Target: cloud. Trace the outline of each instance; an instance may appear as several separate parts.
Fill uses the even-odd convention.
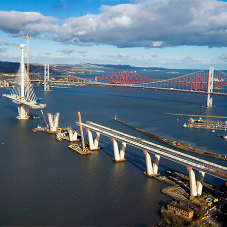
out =
[[[60,52],[63,54],[67,54],[68,55],[75,52],[77,50],[75,49],[62,49]],[[58,50],[57,52],[59,52]]]
[[[58,31],[58,25],[57,25],[53,23],[59,20],[58,19],[53,17],[47,16],[43,16],[42,14],[35,12],[23,12],[9,11],[11,12],[4,11],[0,11],[0,30],[4,31],[6,33],[16,37],[29,33],[29,35],[36,36],[44,32],[50,32],[52,33]]]
[[[72,17],[62,20],[49,16],[45,16],[37,12],[30,12],[0,11],[0,30],[13,36],[17,36],[28,33],[33,36],[43,39],[47,39],[66,44],[73,44],[82,46],[97,45],[113,45],[121,48],[132,47],[138,47],[157,48],[186,45],[197,46],[222,47],[227,46],[226,38],[227,32],[227,2],[214,0],[201,0],[193,1],[171,0],[137,0],[130,4],[122,4],[111,6],[104,5],[100,7],[100,14],[89,14],[79,17]],[[60,0],[59,4],[65,2]],[[70,54],[71,52],[65,53]]]
[[[19,44],[17,43],[10,43],[6,40],[4,39],[0,39],[0,45],[13,46],[19,46]]]
[[[8,48],[4,48],[0,47],[0,53],[4,53],[7,49]]]
[[[227,60],[227,54],[225,54],[227,53],[223,54],[220,56],[219,55],[219,59],[226,62]]]
[[[77,53],[85,55],[83,54],[87,54],[87,51],[84,51],[80,50],[78,51],[77,52]]]

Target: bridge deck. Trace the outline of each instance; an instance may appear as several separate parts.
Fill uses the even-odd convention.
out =
[[[132,136],[97,124],[92,122],[87,121],[86,124],[82,123],[82,126],[93,131],[98,132],[108,137],[114,138],[114,139],[119,141],[124,142],[130,145],[147,151],[150,153],[159,155],[167,159],[178,163],[201,171],[206,172],[206,173],[224,180],[227,180],[227,168],[223,166],[192,156],[184,153],[179,152],[179,151],[162,146],[142,139],[141,138]]]
[[[19,97],[18,97],[14,94],[10,95],[6,94],[4,94],[1,96],[12,99],[13,101],[14,102],[18,104],[23,104],[28,106],[34,109],[44,108],[47,105],[45,104],[41,104],[37,105],[34,101],[28,101],[24,99],[22,99]]]

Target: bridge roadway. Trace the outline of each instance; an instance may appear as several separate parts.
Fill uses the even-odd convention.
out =
[[[202,171],[208,174],[226,181],[227,179],[227,167],[222,166],[202,159],[180,152],[176,150],[159,145],[142,139],[141,138],[132,136],[104,126],[99,125],[90,121],[86,121],[86,124],[82,122],[82,126],[92,131],[97,132],[111,138],[113,138],[118,141],[124,142],[127,144],[146,151],[150,153],[159,155],[162,157],[172,161],[197,170]],[[77,122],[78,126],[80,124]]]
[[[36,109],[43,108],[47,105],[45,104],[36,104],[36,102],[24,99],[21,98],[14,94],[9,95],[7,94],[2,94],[3,97],[12,99],[13,102],[17,104],[23,104],[28,106],[32,108],[32,109]]]

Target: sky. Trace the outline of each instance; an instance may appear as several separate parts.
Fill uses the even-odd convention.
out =
[[[101,64],[128,65],[142,67],[160,67],[174,69],[207,69],[211,66],[221,70],[227,70],[227,1],[215,0],[19,0],[0,0],[0,61],[20,62],[20,43],[26,44],[27,40],[23,36],[29,35],[29,62],[44,64],[77,64],[82,63]]]

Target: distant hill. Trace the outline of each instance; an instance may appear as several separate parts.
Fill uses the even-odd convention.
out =
[[[1,62],[0,60],[0,72],[3,73],[17,73],[18,69],[19,69],[20,63],[6,62]]]
[[[135,67],[128,65],[120,65],[100,64],[81,63],[79,64],[72,65],[68,64],[50,64],[50,73],[56,74],[57,73],[62,74],[62,72],[66,72],[70,74],[80,74],[84,73],[101,72],[108,72],[123,71],[127,71],[148,70],[166,70],[165,68],[155,67]],[[17,73],[18,69],[19,69],[20,63],[14,62],[1,62],[0,60],[0,73]],[[34,64],[30,63],[29,68],[31,73],[37,69],[39,67],[43,65],[41,64]]]

